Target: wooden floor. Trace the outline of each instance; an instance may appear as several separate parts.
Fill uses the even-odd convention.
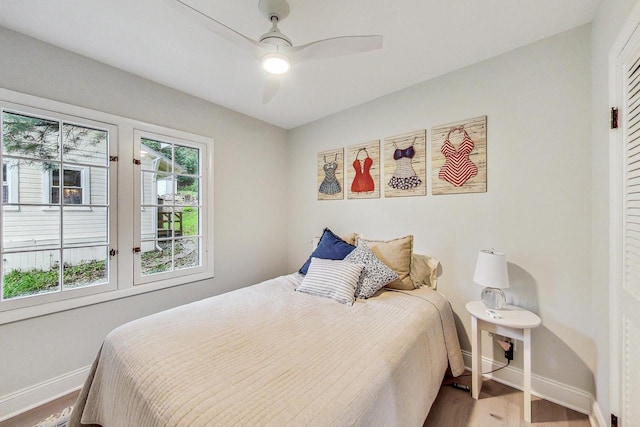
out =
[[[479,400],[474,400],[469,392],[453,388],[448,385],[453,382],[471,386],[471,375],[453,379],[446,377],[423,427],[512,427],[529,426],[552,427],[590,427],[588,416],[536,397],[532,398],[532,423],[525,422],[523,418],[523,392],[491,380],[484,379]]]
[[[452,388],[448,384],[455,382],[471,386],[471,376],[467,376],[454,379],[446,377],[423,427],[513,427],[528,426],[551,427],[591,427],[587,416],[547,401],[534,397],[532,404],[532,424],[523,421],[523,393],[517,390],[491,380],[484,380],[479,401],[473,400],[469,392]],[[12,419],[0,423],[0,427],[31,427],[52,414],[58,413],[75,402],[79,392],[75,392]]]
[[[55,400],[18,416],[2,422],[0,422],[0,427],[31,427],[43,420],[54,414],[59,413],[68,407],[74,404],[79,393],[79,390]]]

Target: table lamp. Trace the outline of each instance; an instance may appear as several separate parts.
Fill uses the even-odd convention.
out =
[[[506,258],[505,254],[491,250],[481,250],[478,255],[473,281],[477,284],[485,287],[481,294],[481,300],[489,309],[503,309],[506,303],[506,299],[502,289],[509,288],[509,282]]]

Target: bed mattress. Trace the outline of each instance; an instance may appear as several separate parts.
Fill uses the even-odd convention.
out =
[[[405,291],[382,290],[368,300],[359,300],[352,306],[294,291],[303,277],[298,274],[292,274],[142,318],[119,327],[107,336],[76,404],[69,425],[134,426],[304,426],[354,425],[359,426],[422,426],[437,393],[448,365],[456,376],[463,372],[464,368],[450,306],[441,294],[427,288]]]

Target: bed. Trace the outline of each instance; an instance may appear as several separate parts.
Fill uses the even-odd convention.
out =
[[[464,367],[450,305],[440,293],[428,288],[409,290],[380,290],[371,298],[346,305],[329,299],[294,291],[302,282],[302,275],[294,273],[133,321],[112,331],[105,340],[75,406],[69,425],[133,426],[282,426],[286,425],[422,426],[439,389],[448,366],[455,377],[464,371]]]

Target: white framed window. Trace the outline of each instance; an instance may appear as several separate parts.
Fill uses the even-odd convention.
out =
[[[139,155],[135,175],[137,182],[134,186],[140,192],[133,197],[136,201],[135,242],[135,251],[134,286],[152,282],[203,273],[207,271],[207,257],[203,257],[203,252],[208,252],[207,225],[208,211],[207,182],[203,178],[203,172],[208,169],[205,161],[208,157],[208,145],[199,138],[175,132],[165,132],[161,134],[137,128],[134,132],[134,147]]]
[[[8,210],[16,210],[19,208],[14,204],[17,204],[19,199],[19,188],[18,184],[19,176],[18,164],[15,162],[7,161],[3,161],[2,166],[2,197],[3,209]]]
[[[213,139],[206,137],[6,90],[0,88],[0,161],[3,165],[3,194],[0,227],[0,324],[184,284],[213,277],[213,196],[211,190],[213,179]],[[38,289],[21,287],[25,282],[37,282]],[[118,180],[126,184],[119,187]]]
[[[115,262],[109,255],[115,236],[111,232],[110,218],[116,213],[110,202],[109,183],[113,173],[110,158],[117,148],[117,128],[110,124],[27,106],[5,104],[0,112],[3,166],[17,165],[24,176],[19,188],[21,199],[13,204],[19,207],[18,211],[2,211],[1,244],[2,264],[0,308],[6,310],[73,298],[115,289]],[[74,205],[86,205],[90,210],[81,212],[71,210]],[[89,188],[90,175],[96,176],[94,187]],[[48,196],[43,200],[36,196],[44,191]],[[90,200],[89,192],[94,192],[93,204]],[[56,209],[45,213],[43,207]]]

